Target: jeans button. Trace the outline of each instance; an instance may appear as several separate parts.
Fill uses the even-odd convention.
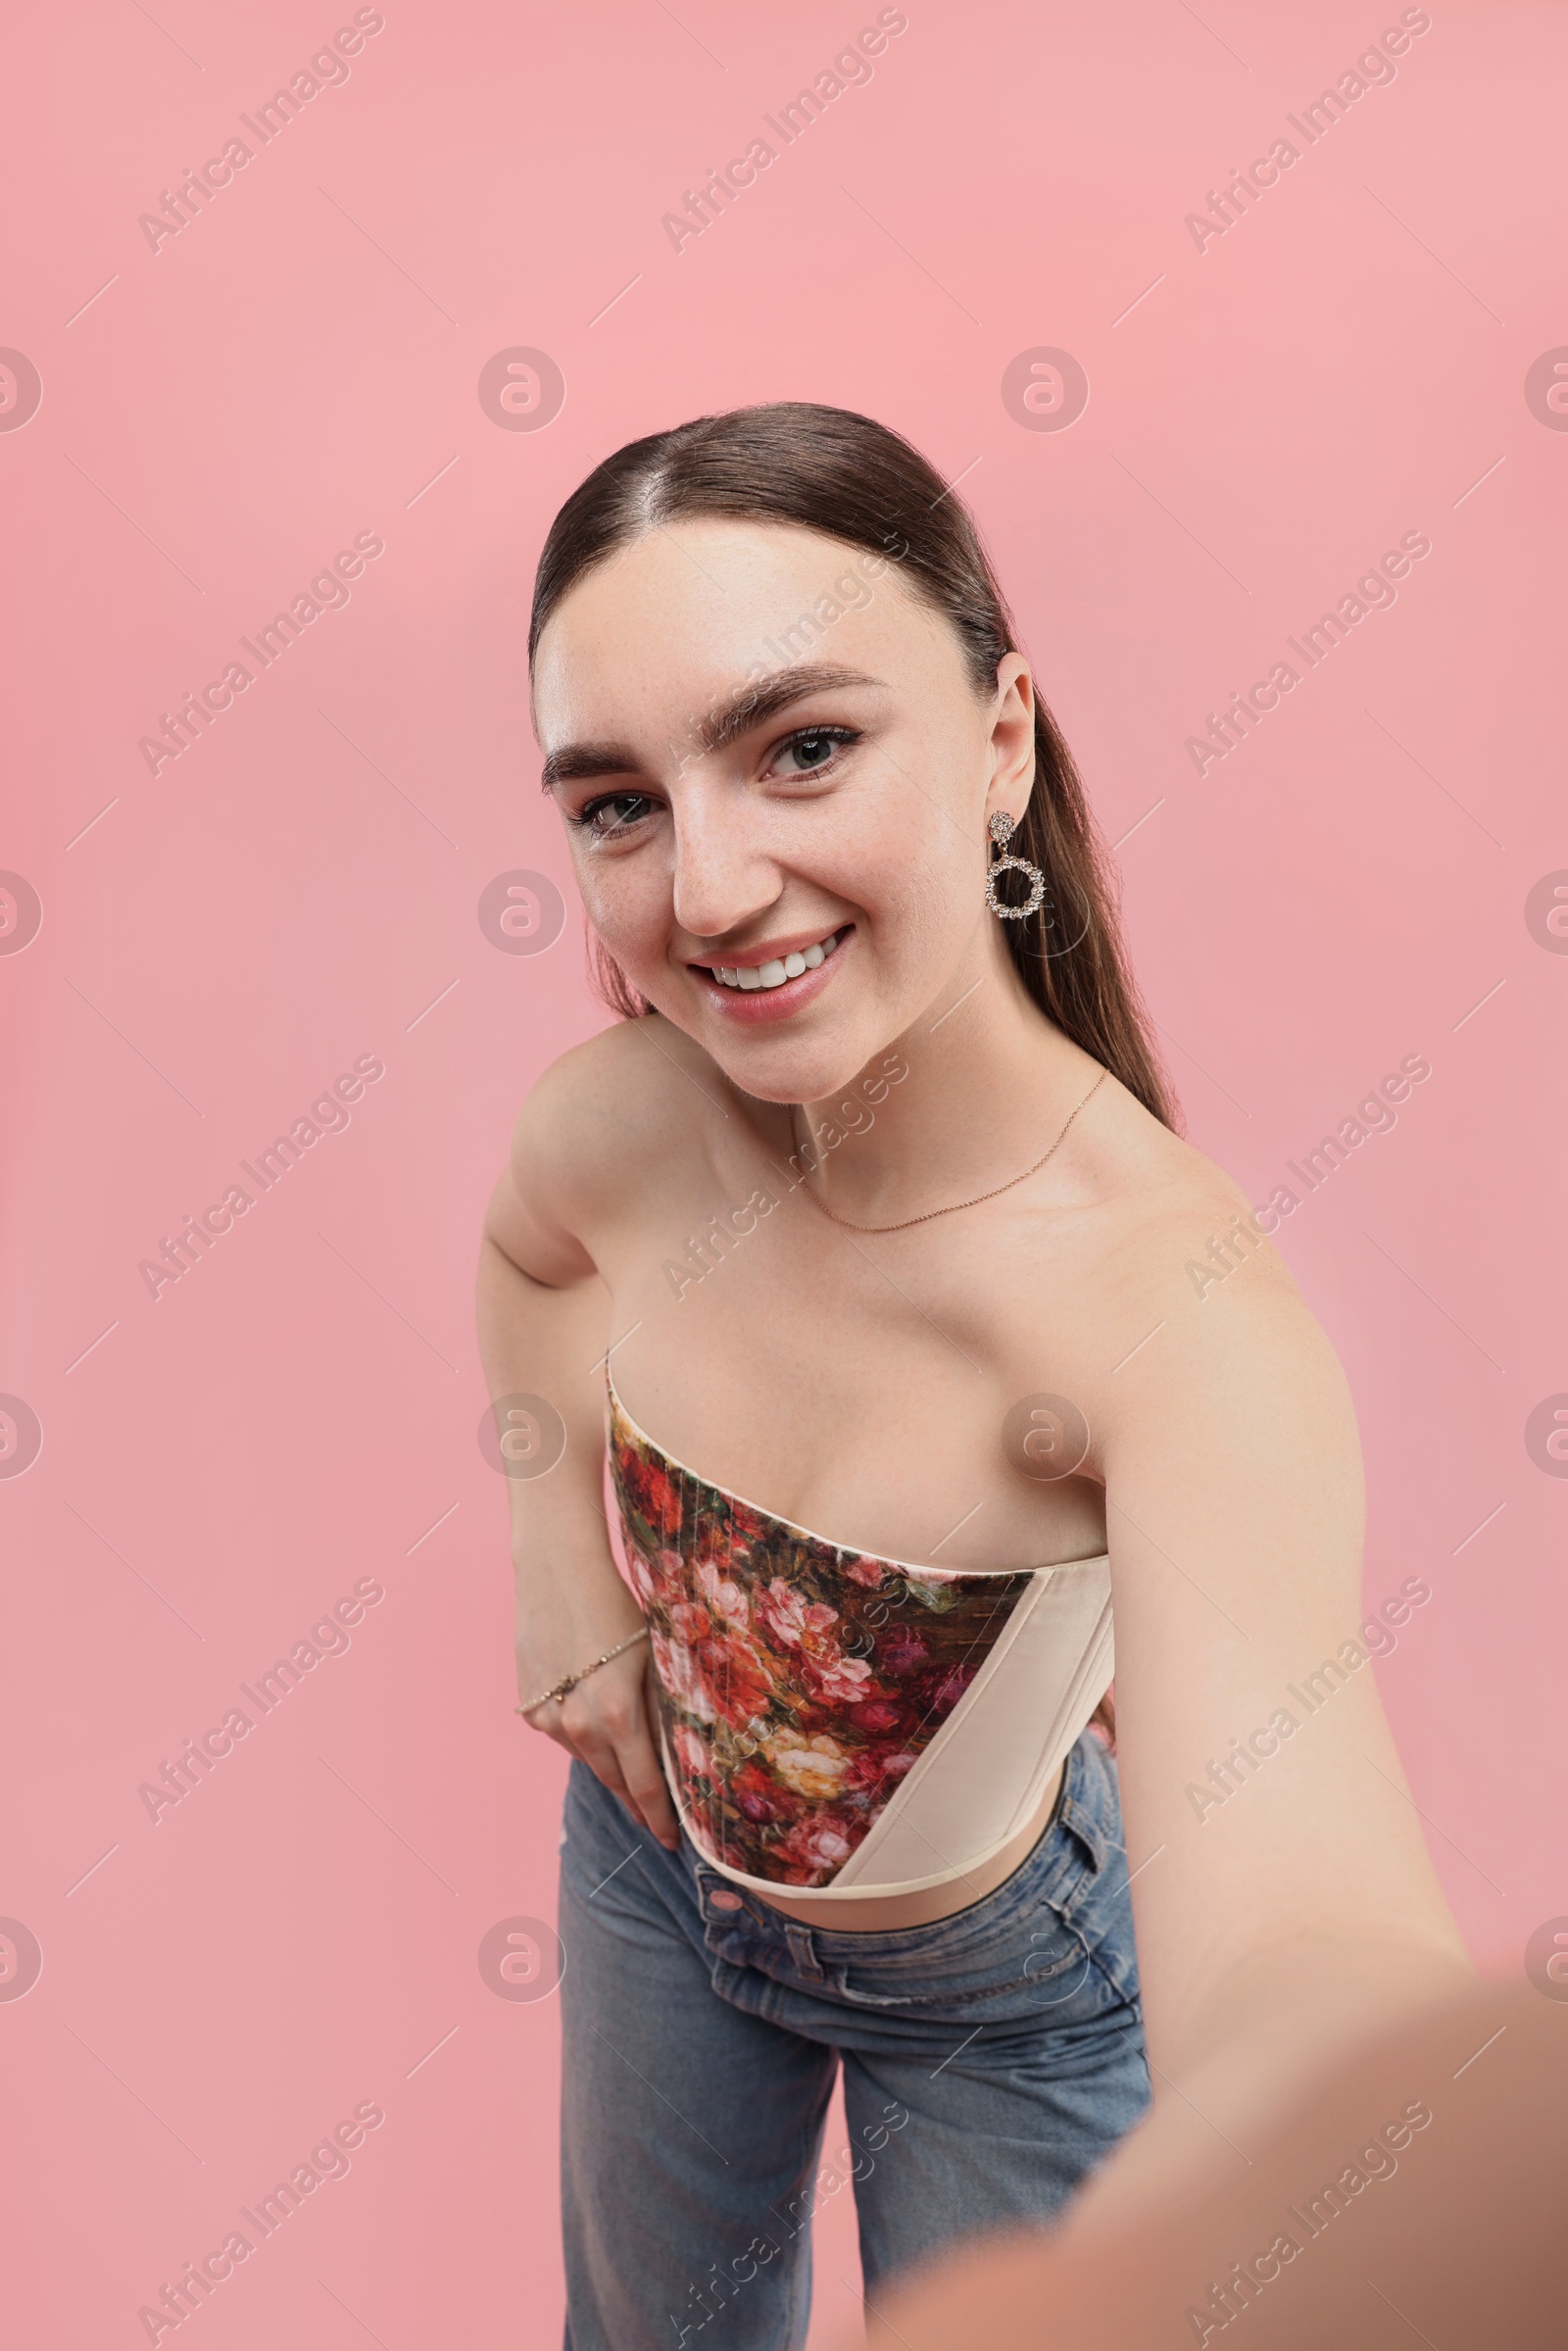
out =
[[[742,1906],[742,1898],[735,1892],[724,1889],[711,1891],[709,1898],[710,1906],[715,1909],[726,1912],[738,1911]]]

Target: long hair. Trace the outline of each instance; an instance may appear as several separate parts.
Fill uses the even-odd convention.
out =
[[[581,575],[623,545],[676,517],[702,515],[805,527],[897,563],[908,586],[953,625],[977,695],[994,695],[999,661],[1017,648],[1015,626],[970,514],[918,451],[892,429],[854,412],[805,402],[778,402],[702,417],[628,444],[604,461],[566,500],[552,524],[537,569],[528,644],[530,668],[542,628]],[[1050,710],[1036,696],[1034,781],[1026,811],[1006,848],[1043,870],[1047,890],[1037,913],[1004,924],[1008,948],[1030,997],[1063,1033],[1107,1068],[1163,1125],[1180,1132],[1180,1114],[1120,942],[1116,886],[1074,761]],[[640,1017],[650,1008],[592,932],[588,946],[599,993],[623,1017]]]

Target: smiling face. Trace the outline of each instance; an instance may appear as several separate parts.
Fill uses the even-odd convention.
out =
[[[818,1101],[848,1082],[923,1012],[942,1010],[977,976],[1015,985],[1001,929],[983,906],[988,816],[999,808],[1020,817],[1033,774],[1033,708],[1027,663],[1011,653],[1000,663],[996,692],[977,698],[956,630],[904,585],[897,563],[797,526],[693,516],[660,527],[588,570],[562,601],[539,638],[533,677],[534,718],[590,922],[633,985],[757,1100]]]

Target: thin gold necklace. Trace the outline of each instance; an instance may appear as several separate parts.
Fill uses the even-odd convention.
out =
[[[856,1223],[837,1214],[812,1191],[803,1172],[803,1185],[812,1202],[826,1217],[849,1230],[871,1234],[883,1234],[896,1231],[984,1202],[1014,1187],[1039,1170],[1055,1151],[1078,1115],[1109,1073],[1103,1070],[1070,1114],[1048,1151],[1031,1166],[1002,1185],[972,1198],[891,1224],[876,1226]],[[792,1141],[795,1133],[795,1105],[790,1104]]]

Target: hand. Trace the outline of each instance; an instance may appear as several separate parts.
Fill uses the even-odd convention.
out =
[[[640,1643],[591,1672],[562,1699],[547,1702],[529,1711],[523,1719],[583,1762],[665,1849],[677,1849],[680,1829],[659,1757],[647,1679],[654,1669],[646,1646]]]

